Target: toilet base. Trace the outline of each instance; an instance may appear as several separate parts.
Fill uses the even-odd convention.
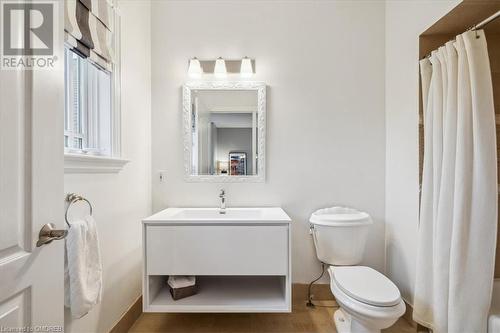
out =
[[[347,314],[343,311],[340,309],[334,312],[334,316],[333,317],[336,329],[338,333],[351,333],[351,316]]]
[[[336,329],[338,333],[380,333],[381,331],[377,329],[368,328],[356,320],[352,318],[352,316],[348,314],[341,309],[340,309],[335,312],[333,317]]]

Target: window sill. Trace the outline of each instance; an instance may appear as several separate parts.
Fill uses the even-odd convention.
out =
[[[104,173],[108,174],[113,173],[119,173],[129,161],[129,160],[119,158],[103,156],[89,155],[66,153],[64,155],[64,173],[67,174],[99,173]]]

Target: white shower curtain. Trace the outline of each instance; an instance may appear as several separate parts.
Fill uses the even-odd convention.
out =
[[[436,332],[486,332],[494,272],[497,227],[498,193],[495,119],[491,75],[485,35],[482,31],[470,31],[458,36],[455,42],[449,42],[432,53],[430,59],[421,60],[421,70],[425,135],[424,160],[418,241],[417,270],[414,300],[414,319],[423,325],[431,328]]]

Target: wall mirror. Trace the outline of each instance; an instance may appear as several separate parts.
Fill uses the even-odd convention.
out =
[[[187,83],[183,87],[183,111],[185,172],[187,181],[214,182],[262,182],[265,178],[266,103],[266,85],[261,82],[208,82],[204,81]]]

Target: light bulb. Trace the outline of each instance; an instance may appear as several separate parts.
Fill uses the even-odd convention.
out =
[[[247,78],[252,77],[253,73],[253,69],[251,59],[247,58],[249,57],[244,57],[241,62],[240,73],[241,76]]]
[[[189,64],[188,71],[188,75],[192,78],[200,78],[203,72],[200,62],[195,56],[194,58],[190,59]]]
[[[225,62],[223,58],[219,57],[220,58],[217,58],[215,63],[214,74],[216,78],[224,78],[227,76],[227,72]]]

